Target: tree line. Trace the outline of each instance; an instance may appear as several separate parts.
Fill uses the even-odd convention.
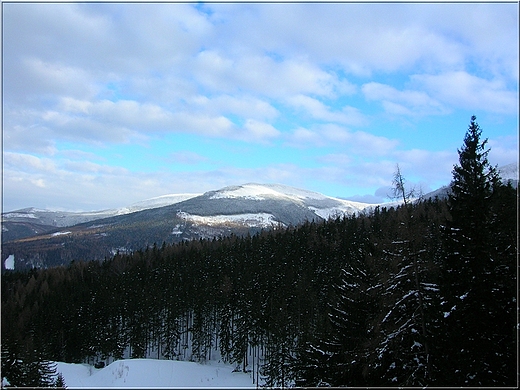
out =
[[[2,276],[2,374],[13,385],[28,384],[22,372],[34,361],[94,362],[100,360],[150,357],[198,361],[218,358],[234,364],[237,370],[250,372],[254,382],[272,386],[514,386],[517,380],[516,265],[517,247],[516,228],[517,192],[509,185],[503,185],[495,169],[487,162],[486,140],[480,141],[481,131],[473,116],[456,164],[449,198],[411,202],[399,169],[396,188],[403,199],[402,206],[391,208],[378,207],[369,213],[267,231],[243,237],[234,236],[151,247],[128,254],[118,254],[103,261],[74,261],[71,265],[27,272],[7,271]]]

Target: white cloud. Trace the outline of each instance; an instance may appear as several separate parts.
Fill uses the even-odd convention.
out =
[[[409,90],[400,90],[388,85],[375,82],[370,82],[362,85],[362,92],[367,100],[381,101],[385,111],[391,114],[404,115],[421,115],[444,114],[448,111],[443,105],[423,91]]]
[[[194,75],[200,83],[211,91],[218,91],[228,93],[235,93],[243,90],[266,97],[279,98],[300,93],[327,96],[333,96],[336,88],[345,89],[345,83],[340,83],[336,76],[325,71],[303,59],[290,59],[277,61],[266,55],[253,55],[240,57],[235,59],[215,50],[204,50],[198,54],[194,66]]]
[[[329,4],[325,6],[321,4],[304,4],[249,5],[210,5],[220,19],[228,22],[223,32],[230,45],[230,52],[240,47],[253,47],[249,50],[282,53],[287,53],[292,56],[305,55],[313,62],[341,64],[346,70],[366,75],[379,70],[390,72],[405,69],[417,64],[427,67],[450,67],[462,65],[467,54],[464,50],[464,41],[460,42],[458,35],[436,26],[444,26],[443,20],[448,17],[453,19],[449,27],[459,25],[472,10],[473,4],[463,5],[443,4],[439,6],[430,4]],[[484,21],[488,23],[500,23],[500,14],[507,15],[508,9],[503,10]],[[241,16],[233,23],[228,23],[237,13]],[[484,14],[487,10],[481,9],[476,12]],[[508,12],[515,11],[514,7],[510,7]]]
[[[77,173],[91,174],[100,175],[127,175],[131,172],[128,169],[120,167],[100,164],[85,160],[79,161],[65,160],[61,165],[63,169]]]
[[[298,147],[317,147],[334,146],[334,148],[342,147],[357,156],[381,156],[389,153],[398,145],[398,141],[375,135],[362,131],[352,131],[342,126],[333,124],[325,124],[321,125],[316,125],[309,128],[300,127],[295,129],[286,137],[288,145]]]
[[[367,121],[366,117],[356,108],[348,106],[344,107],[342,111],[334,111],[329,107],[319,100],[308,96],[299,94],[299,95],[292,96],[287,99],[288,103],[292,106],[303,111],[304,114],[318,120],[348,125],[361,125],[366,123]]]
[[[413,75],[412,80],[416,83],[424,88],[437,99],[449,105],[466,109],[489,111],[490,112],[509,114],[518,114],[518,92],[507,88],[501,79],[487,80],[463,71],[453,71],[435,75]]]
[[[193,113],[186,113],[181,112],[173,114],[171,131],[195,133],[216,137],[223,137],[230,136],[234,128],[233,123],[227,118],[223,116],[210,116]]]
[[[411,149],[407,150],[397,150],[392,153],[395,162],[399,164],[404,177],[406,177],[417,182],[421,181],[429,183],[433,186],[439,186],[448,184],[451,179],[451,173],[453,166],[458,160],[458,156],[456,150],[450,151],[430,151],[422,149]]]
[[[5,169],[21,168],[25,171],[39,173],[52,174],[56,172],[56,166],[53,160],[48,158],[40,158],[33,155],[27,154],[8,152],[3,152],[4,165]]]
[[[308,129],[301,127],[297,127],[299,128],[294,129],[292,133],[288,138],[288,144],[291,146],[312,146],[310,145],[319,146],[323,146],[323,139],[316,131],[312,131]]]
[[[487,146],[490,148],[489,156],[488,157],[490,164],[495,165],[502,166],[507,165],[511,163],[519,161],[519,142],[518,137],[510,136],[506,136],[504,137],[498,137],[493,139],[489,139]]]
[[[213,97],[209,97],[204,95],[197,95],[192,97],[188,102],[199,107],[205,112],[214,114],[219,113],[227,113],[249,118],[260,120],[263,119],[273,119],[279,116],[280,112],[267,101],[250,95],[243,95],[233,96],[228,94],[224,94]]]
[[[263,122],[255,121],[257,120],[248,119],[242,128],[246,131],[241,138],[247,141],[257,141],[262,142],[266,140],[273,139],[279,137],[281,133],[271,125]]]
[[[518,31],[518,4],[492,3],[466,4],[451,4],[448,8],[443,4],[435,4],[424,8],[426,12],[416,15],[417,21],[430,30],[434,30],[454,42],[459,42],[458,51],[464,58],[464,64],[458,67],[451,67],[451,70],[463,70],[464,65],[472,64],[478,74],[485,75],[494,78],[501,78],[517,83],[519,74],[518,53],[519,38]]]
[[[11,202],[26,195],[24,206],[33,205],[28,196],[33,193],[50,203],[64,203],[75,197],[84,209],[105,199],[99,199],[99,188],[106,188],[106,206],[126,204],[163,193],[209,190],[246,181],[284,181],[294,185],[313,186],[317,178],[351,186],[361,183],[384,188],[397,162],[413,176],[439,181],[454,157],[449,153],[402,150],[393,124],[384,137],[373,135],[370,126],[385,126],[395,117],[413,118],[416,129],[431,119],[426,116],[450,114],[450,118],[460,119],[458,109],[489,111],[500,120],[518,114],[518,8],[516,4],[362,4],[347,3],[235,4],[205,4],[201,12],[196,4],[79,3],[46,4],[4,3],[3,46],[3,147],[10,155],[5,160],[5,187]],[[66,139],[78,152],[85,145],[103,147],[108,143],[137,143],[142,145],[169,132],[246,141],[249,150],[262,144],[301,148],[305,161],[313,160],[319,147],[324,155],[313,170],[296,166],[289,156],[277,159],[286,163],[251,169],[217,168],[206,172],[149,174],[125,172],[123,167],[111,166],[95,154],[77,154],[59,150]],[[516,156],[519,138],[499,138],[490,133],[491,156],[498,162]],[[207,162],[202,153],[170,155],[188,163]],[[379,103],[386,114],[371,118],[373,106],[365,101]],[[251,157],[237,152],[237,160]],[[352,130],[361,125],[365,131]]]
[[[3,56],[4,72],[3,82],[4,94],[4,105],[11,106],[18,104],[25,104],[35,106],[35,104],[45,104],[53,100],[55,96],[64,95],[82,99],[90,98],[96,94],[99,88],[94,84],[94,76],[89,71],[77,66],[72,66],[63,62],[51,61],[46,61],[36,57],[31,53],[27,56],[15,62],[10,56]]]

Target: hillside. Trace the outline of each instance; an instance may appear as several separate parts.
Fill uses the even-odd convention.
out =
[[[340,215],[356,214],[371,205],[329,197],[318,193],[277,184],[265,185],[250,183],[240,186],[232,186],[198,195],[171,195],[141,202],[129,208],[93,213],[63,213],[31,209],[20,210],[3,215],[2,251],[5,255],[2,262],[10,255],[14,255],[16,268],[45,267],[66,264],[73,260],[86,259],[101,260],[118,252],[124,253],[156,244],[175,243],[188,240],[236,235],[254,234],[263,229],[292,226],[314,220],[319,221]],[[30,234],[31,229],[39,234]],[[48,225],[51,220],[54,226]]]

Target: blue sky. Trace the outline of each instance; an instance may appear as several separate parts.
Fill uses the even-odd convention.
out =
[[[198,193],[249,182],[285,184],[358,201],[384,202],[397,163],[410,186],[421,187],[425,193],[448,183],[472,114],[489,140],[491,164],[500,166],[518,161],[518,84],[519,78],[518,3],[386,3],[287,4],[259,3],[158,3],[154,4],[132,3],[3,3],[3,139],[3,211],[32,207],[86,211],[122,207],[144,199],[171,193]]]

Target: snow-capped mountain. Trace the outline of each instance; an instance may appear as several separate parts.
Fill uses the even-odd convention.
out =
[[[2,265],[9,258],[9,266],[47,266],[65,264],[75,259],[102,259],[115,253],[138,250],[154,244],[175,243],[185,240],[220,237],[232,234],[253,234],[265,229],[293,226],[309,221],[321,221],[338,216],[355,214],[373,208],[377,205],[345,200],[306,190],[278,184],[247,183],[242,185],[231,186],[201,194],[172,194],[146,200],[118,209],[82,213],[42,210],[31,208],[2,214]],[[512,180],[514,185],[518,183],[518,164],[514,163],[500,168],[503,181]],[[423,197],[445,197],[450,187],[444,187]],[[397,206],[399,201],[380,204],[389,207]]]
[[[4,214],[2,219],[2,247],[5,259],[10,258],[16,266],[45,266],[65,264],[76,258],[101,259],[116,253],[137,250],[153,244],[172,243],[193,239],[218,237],[234,234],[254,234],[260,230],[297,225],[307,221],[319,221],[341,215],[357,213],[372,205],[335,198],[314,192],[277,184],[265,184],[250,183],[238,186],[232,186],[198,195],[194,194],[168,195],[143,201],[121,209],[87,213],[71,213],[32,209],[26,209]]]
[[[228,224],[267,227],[280,223],[284,225],[295,224],[318,218],[326,219],[336,215],[351,214],[362,210],[369,205],[330,197],[314,192],[277,184],[263,184],[251,183],[239,186],[232,186],[202,194],[171,194],[144,200],[123,208],[88,212],[72,212],[27,208],[2,214],[2,229],[5,241],[49,232],[60,227],[67,227],[102,219],[179,204],[180,217],[185,220],[200,224],[217,225]]]
[[[301,223],[307,220],[319,220],[346,214],[349,215],[361,211],[370,205],[362,203],[349,201],[331,197],[318,193],[278,184],[265,184],[250,183],[242,185],[226,187],[216,191],[209,191],[202,195],[177,204],[184,218],[195,220],[202,218],[217,225],[218,221],[227,222],[234,222],[241,219],[251,221],[256,218],[263,225],[266,221],[288,225],[293,225]]]

